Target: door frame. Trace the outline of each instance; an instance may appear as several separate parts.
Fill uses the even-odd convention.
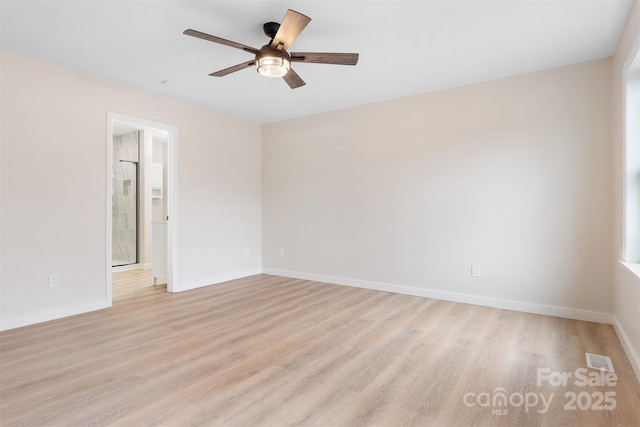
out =
[[[108,306],[112,305],[112,209],[113,175],[113,135],[114,123],[141,129],[156,129],[168,132],[167,185],[166,193],[167,199],[168,233],[167,250],[167,292],[173,292],[176,283],[177,271],[176,265],[177,231],[177,156],[178,130],[176,126],[111,112],[107,112],[106,175],[106,243],[105,274],[106,284],[105,295]]]

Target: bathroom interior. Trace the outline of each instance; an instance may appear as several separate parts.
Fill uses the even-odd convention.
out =
[[[167,175],[168,165],[168,132],[156,129],[138,128],[122,124],[114,124],[113,132],[112,195],[112,272],[136,269],[154,269],[153,283],[156,284],[158,278],[163,279],[162,274],[155,272],[166,257],[166,253],[153,253],[166,251],[166,226],[168,219]]]

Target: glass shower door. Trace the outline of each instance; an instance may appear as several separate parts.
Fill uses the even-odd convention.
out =
[[[120,266],[138,263],[138,163],[133,161],[121,160],[114,164],[112,206],[112,266]]]

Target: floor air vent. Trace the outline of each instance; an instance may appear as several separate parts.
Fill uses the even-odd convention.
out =
[[[612,362],[610,357],[602,355],[594,354],[590,353],[586,353],[587,366],[590,368],[602,370],[606,371],[615,372]]]

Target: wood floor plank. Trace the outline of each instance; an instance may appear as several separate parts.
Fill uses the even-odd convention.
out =
[[[506,426],[566,425],[573,426],[640,426],[640,386],[611,325],[591,323],[267,275],[259,275],[171,295],[163,285],[152,286],[150,271],[134,270],[114,273],[112,308],[0,333],[0,426],[86,425],[239,426],[440,426],[445,425]],[[575,370],[586,367],[585,351],[611,356],[618,377],[615,386],[576,385]],[[583,403],[606,391],[613,394],[616,406],[614,410],[566,409],[567,393],[582,394]],[[565,385],[538,384],[538,368],[574,375]],[[550,398],[548,410],[516,404],[518,395],[534,395]],[[503,406],[478,404],[501,390],[517,398]]]

